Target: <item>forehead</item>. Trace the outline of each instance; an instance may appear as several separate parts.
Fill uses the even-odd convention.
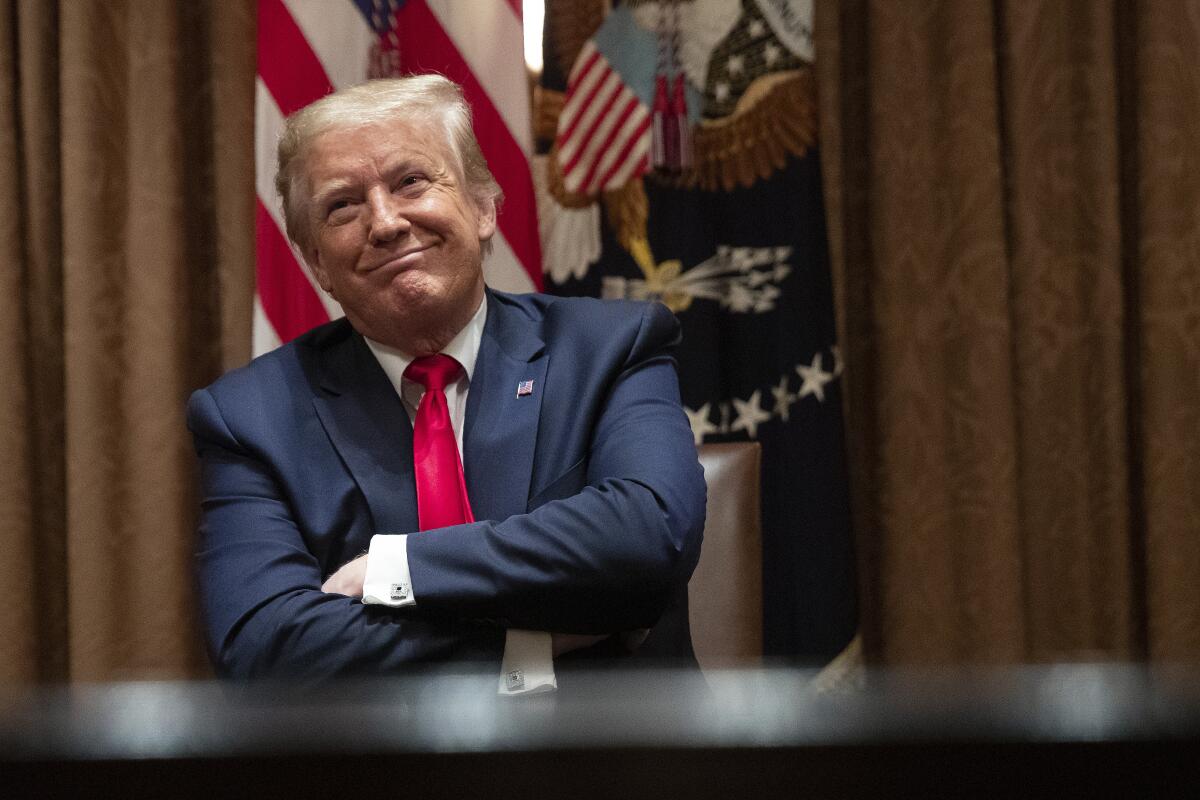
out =
[[[431,124],[401,120],[384,122],[334,127],[317,134],[311,141],[304,159],[307,173],[313,188],[325,181],[368,177],[399,166],[412,163],[453,170],[455,160],[444,135]]]

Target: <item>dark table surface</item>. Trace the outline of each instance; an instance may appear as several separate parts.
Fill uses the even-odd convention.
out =
[[[672,797],[1089,796],[1200,796],[1200,672],[1184,669],[1148,669],[1113,665],[1068,665],[995,670],[868,673],[862,685],[825,691],[814,688],[811,672],[783,669],[709,673],[704,679],[668,672],[576,674],[555,696],[498,698],[495,674],[416,674],[385,680],[320,686],[199,683],[130,683],[0,691],[0,795],[22,796],[313,797],[337,794],[442,797]]]

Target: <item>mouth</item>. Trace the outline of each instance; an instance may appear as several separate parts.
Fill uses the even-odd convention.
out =
[[[367,267],[363,272],[373,272],[381,270],[402,270],[413,266],[420,260],[421,254],[427,250],[432,245],[427,245],[419,247],[411,248],[389,257],[377,264]]]

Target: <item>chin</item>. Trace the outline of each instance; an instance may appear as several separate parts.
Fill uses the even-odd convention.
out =
[[[390,295],[388,304],[388,315],[395,319],[410,322],[416,319],[443,319],[452,314],[457,305],[453,297],[442,291],[431,290],[427,285],[418,287],[394,287]]]
[[[413,271],[405,271],[397,274],[389,284],[386,291],[391,304],[397,307],[408,307],[432,305],[436,305],[445,291],[438,283],[427,275]]]

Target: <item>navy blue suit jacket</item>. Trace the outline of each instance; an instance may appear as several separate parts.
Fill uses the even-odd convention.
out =
[[[415,533],[418,529],[412,459],[412,428],[398,395],[362,339],[344,319],[326,324],[192,394],[187,415],[202,465],[203,497],[197,559],[201,603],[210,651],[220,675],[323,676],[388,673],[410,664],[467,659],[500,661],[506,627],[581,633],[607,633],[654,627],[639,655],[693,658],[687,627],[686,584],[699,556],[706,490],[686,417],[680,406],[672,349],[678,338],[678,323],[662,305],[487,292],[488,315],[468,398],[463,436],[467,490],[477,522],[411,535],[408,556],[417,606],[398,611],[319,591],[324,578],[367,549],[375,533]],[[517,396],[517,384],[532,379],[533,394]],[[590,651],[611,656],[618,650],[608,643]]]

